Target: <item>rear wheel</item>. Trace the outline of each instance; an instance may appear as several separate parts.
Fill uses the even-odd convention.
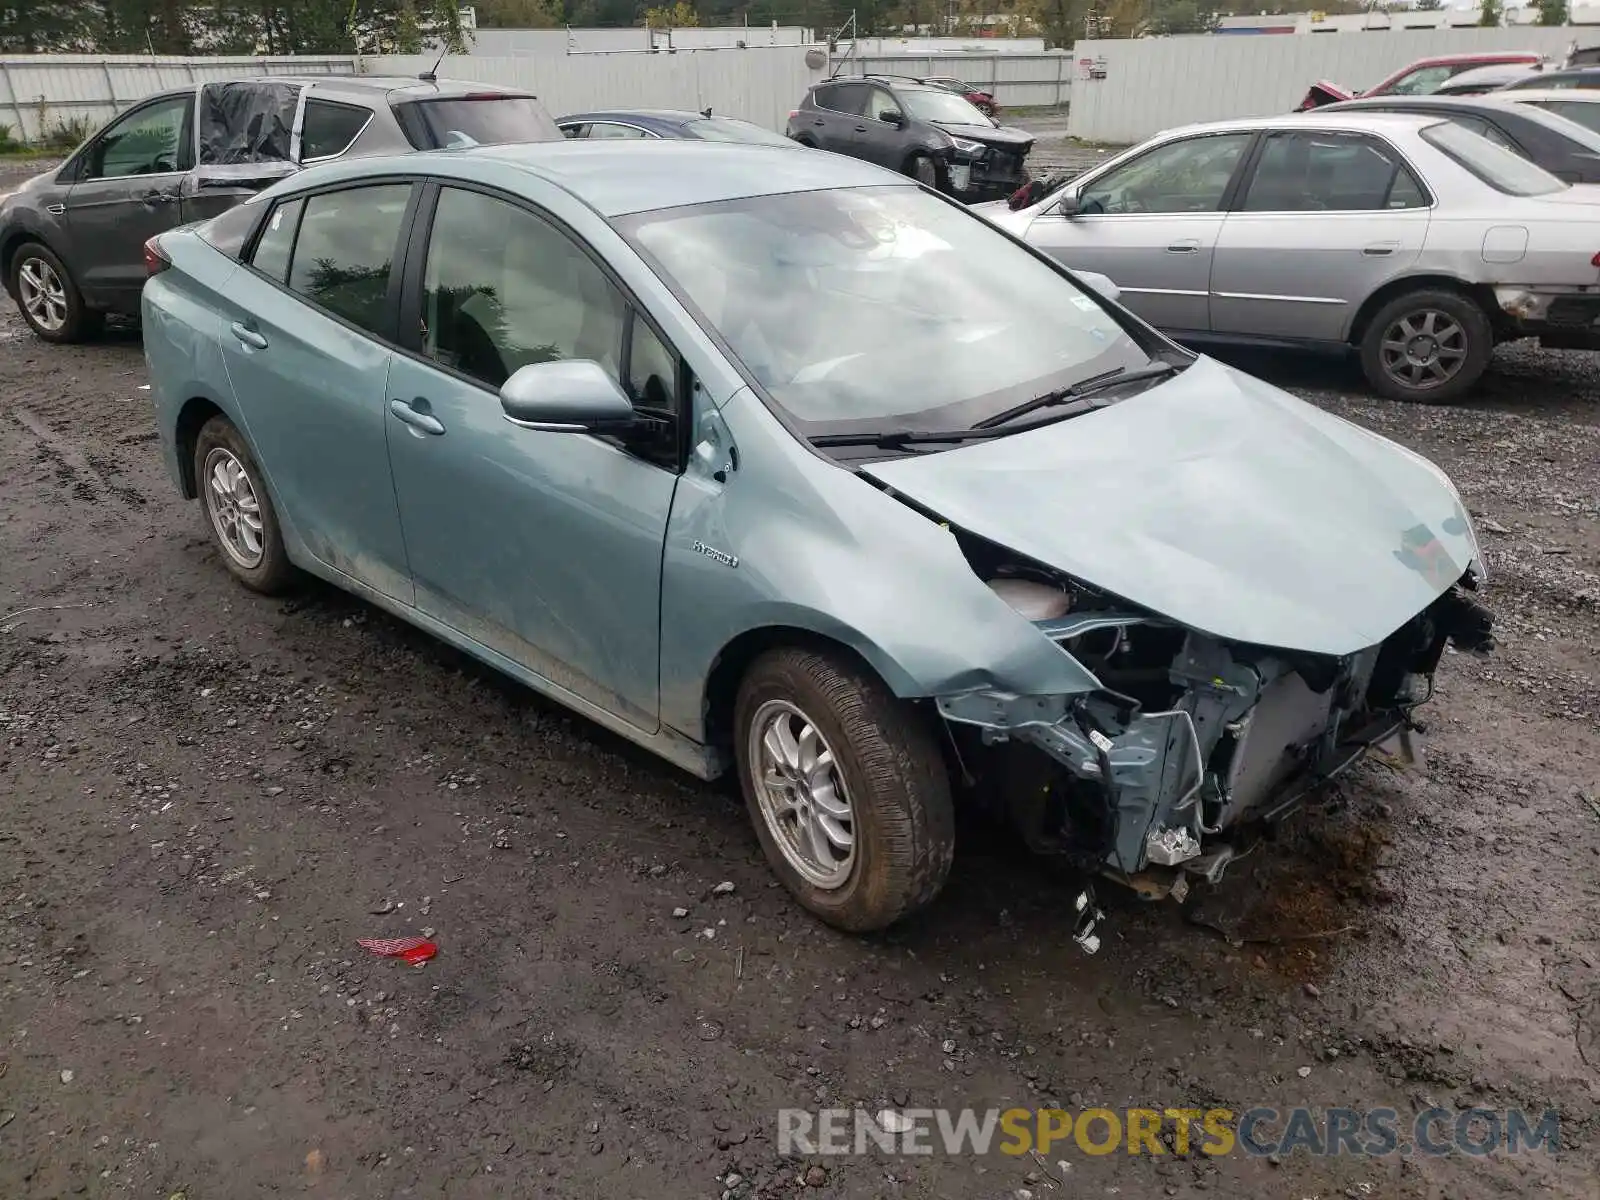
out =
[[[1444,403],[1463,395],[1477,383],[1488,366],[1494,347],[1493,328],[1481,307],[1467,295],[1447,289],[1425,288],[1401,294],[1375,312],[1359,344],[1363,372],[1373,389],[1387,398],[1424,403]]]
[[[284,545],[276,516],[255,459],[237,428],[225,417],[218,414],[205,423],[197,436],[194,455],[195,480],[207,521],[226,568],[248,588],[268,595],[284,591],[295,576]]]
[[[879,930],[928,903],[942,887],[954,853],[954,817],[948,777],[933,729],[920,712],[896,697],[864,667],[841,656],[793,647],[769,652],[753,664],[742,683],[735,710],[735,748],[745,800],[766,856],[781,880],[806,908],[833,926],[855,932]]]
[[[48,341],[59,343],[77,342],[96,333],[102,322],[101,314],[88,309],[68,270],[58,256],[46,246],[36,242],[23,244],[12,259],[11,289],[23,318],[36,335]]]

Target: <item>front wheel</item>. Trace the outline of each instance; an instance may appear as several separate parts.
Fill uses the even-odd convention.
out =
[[[1385,304],[1371,319],[1359,345],[1362,370],[1373,389],[1386,398],[1423,403],[1444,403],[1463,395],[1479,381],[1492,356],[1494,341],[1493,329],[1483,309],[1467,295],[1449,290],[1427,288],[1404,293]]]
[[[918,153],[912,155],[907,161],[904,173],[910,176],[929,188],[938,189],[940,185],[940,173],[938,163],[929,155]]]
[[[735,748],[743,792],[763,850],[778,876],[806,908],[834,927],[854,932],[879,930],[928,903],[944,884],[954,853],[954,816],[948,776],[932,726],[863,667],[837,655],[792,648],[771,651],[753,663],[742,684],[735,709]]]

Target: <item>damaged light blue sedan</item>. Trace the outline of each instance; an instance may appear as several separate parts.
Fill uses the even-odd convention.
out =
[[[929,902],[951,866],[957,801],[1002,806],[1032,846],[1159,896],[1220,872],[1238,849],[1376,743],[1407,732],[1447,644],[1487,650],[1492,619],[1476,600],[1483,567],[1468,513],[1446,475],[1420,456],[1173,343],[1117,305],[1109,282],[1078,277],[959,206],[891,172],[838,156],[728,143],[609,141],[474,149],[340,163],[306,171],[209,223],[162,234],[146,247],[144,338],[168,466],[184,496],[198,498],[222,564],[249,588],[274,593],[303,569],[368,599],[705,779],[735,770],[770,864],[805,907],[842,929],[876,930]],[[1098,909],[1087,888],[1068,917],[1089,949]]]

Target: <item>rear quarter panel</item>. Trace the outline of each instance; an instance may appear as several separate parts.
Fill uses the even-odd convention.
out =
[[[201,240],[189,229],[163,234],[160,241],[173,266],[146,281],[141,298],[142,335],[163,459],[174,482],[187,495],[178,449],[178,422],[185,405],[192,399],[208,400],[243,428],[220,352],[220,316],[215,301],[239,266]]]

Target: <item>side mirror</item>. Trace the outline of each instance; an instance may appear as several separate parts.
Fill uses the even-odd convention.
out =
[[[1109,302],[1117,302],[1120,296],[1120,289],[1110,278],[1099,272],[1075,270],[1072,273],[1078,282],[1090,289]]]
[[[522,428],[550,432],[585,433],[616,433],[631,427],[635,421],[634,407],[615,382],[597,362],[586,360],[560,360],[526,365],[516,370],[499,390],[504,418]]]
[[[1081,203],[1078,196],[1069,193],[1060,200],[1055,207],[1054,212],[1058,215],[1068,218],[1076,217],[1081,211]]]
[[[904,116],[900,111],[884,109],[878,113],[878,120],[898,127],[903,125],[905,120]]]

